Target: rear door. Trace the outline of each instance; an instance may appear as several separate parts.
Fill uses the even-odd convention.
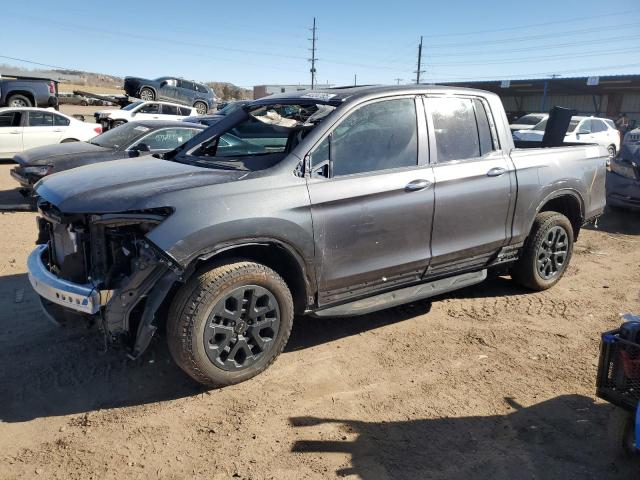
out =
[[[460,268],[482,265],[506,243],[508,235],[508,220],[515,188],[515,178],[514,169],[506,151],[500,148],[493,119],[487,103],[479,97],[465,96],[430,96],[425,99],[432,142],[431,158],[435,160],[434,168],[435,184],[435,208],[431,246],[433,255],[428,273],[435,274]]]
[[[23,132],[23,144],[25,150],[41,146],[59,143],[64,132],[63,127],[55,125],[54,120],[54,114],[48,111],[30,110],[27,113],[27,122]]]
[[[7,111],[0,113],[0,158],[5,159],[10,158],[15,154],[23,151],[23,133],[22,118],[24,114],[22,112],[14,110],[15,111]]]
[[[311,173],[308,183],[314,232],[320,305],[326,304],[408,282],[419,280],[428,264],[430,255],[429,244],[433,211],[433,172],[428,163],[428,151],[426,143],[426,124],[421,103],[416,106],[415,97],[401,97],[370,102],[357,107],[341,120],[323,140],[318,143],[308,156]]]

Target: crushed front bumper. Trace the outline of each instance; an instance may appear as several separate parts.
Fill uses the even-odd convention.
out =
[[[640,209],[640,180],[624,177],[613,172],[607,172],[606,181],[607,204],[611,206],[633,209]]]
[[[90,284],[78,284],[59,278],[48,270],[41,257],[48,251],[48,245],[38,245],[30,255],[27,264],[29,280],[34,290],[43,298],[60,306],[86,314],[92,315],[98,312],[103,304],[101,300],[101,292],[96,289],[94,285]]]

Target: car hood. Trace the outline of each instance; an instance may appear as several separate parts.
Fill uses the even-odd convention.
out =
[[[45,177],[35,185],[35,192],[42,199],[54,205],[64,213],[113,213],[169,206],[165,195],[187,189],[233,181],[249,176],[246,171],[209,169],[151,157],[118,160],[117,164],[106,162],[90,165]]]
[[[71,158],[82,157],[102,156],[112,152],[112,149],[99,146],[85,142],[71,142],[38,147],[29,149],[14,156],[14,161],[22,166],[34,166],[54,164]]]

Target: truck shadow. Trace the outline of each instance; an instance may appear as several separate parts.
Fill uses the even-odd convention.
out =
[[[299,428],[298,438],[304,438],[295,442],[291,451],[312,456],[336,452],[349,455],[351,466],[334,472],[337,476],[356,475],[364,480],[385,479],[459,479],[492,480],[524,478],[561,478],[565,480],[591,478],[625,479],[636,478],[640,464],[619,457],[611,440],[618,438],[608,432],[612,405],[594,403],[592,399],[579,395],[564,395],[524,408],[508,397],[504,399],[512,413],[502,415],[378,422],[326,418],[296,417],[289,419],[292,425]],[[321,430],[332,432],[323,436],[332,440],[322,439]]]
[[[42,314],[37,296],[29,284],[26,274],[0,276],[0,422],[22,422],[36,418],[89,412],[103,408],[116,408],[170,400],[202,393],[205,389],[187,376],[174,363],[168,351],[165,338],[158,336],[143,357],[135,361],[128,360],[124,351],[106,350],[103,337],[95,327],[90,329],[84,324],[71,323],[61,327],[49,323]],[[363,316],[343,318],[323,318],[297,317],[285,352],[294,352],[404,321],[428,313],[431,307],[431,301],[422,301]],[[459,298],[522,294],[522,290],[506,279],[498,278],[451,294]]]

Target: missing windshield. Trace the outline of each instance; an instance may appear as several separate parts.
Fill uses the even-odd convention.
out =
[[[233,162],[242,163],[236,168],[251,169],[268,168],[286,156],[306,135],[316,125],[333,111],[336,107],[322,104],[309,104],[293,105],[275,104],[258,106],[247,111],[248,117],[231,127],[227,131],[205,143],[194,153],[196,163],[207,165],[222,161],[225,167],[233,167]],[[254,157],[269,157],[261,164],[247,163],[247,159]]]

